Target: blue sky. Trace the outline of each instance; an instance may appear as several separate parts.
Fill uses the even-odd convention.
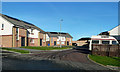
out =
[[[73,37],[73,40],[76,40],[82,37],[91,37],[92,35],[96,35],[100,33],[101,32],[109,30],[113,28],[118,25],[118,3],[116,2],[4,2],[2,5],[3,11],[2,9],[3,14],[4,14],[23,20],[32,23],[37,26],[39,27],[45,31],[60,31],[60,19],[63,19],[62,26],[62,32],[66,32],[70,33]]]

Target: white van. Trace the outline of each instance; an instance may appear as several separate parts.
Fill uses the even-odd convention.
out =
[[[90,41],[89,39],[90,44],[89,42],[89,50],[92,50],[92,44],[118,44],[118,42],[114,37],[110,36],[103,35],[99,35],[97,36],[92,36]]]

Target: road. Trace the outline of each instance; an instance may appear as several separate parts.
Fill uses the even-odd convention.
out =
[[[87,55],[90,53],[89,50],[88,50],[85,48],[76,48],[74,49],[62,51],[42,51],[38,52],[38,50],[36,53],[28,54],[8,54],[3,56],[7,56],[7,58],[14,58],[25,61],[28,60],[34,60],[35,63],[35,59],[37,61],[46,60],[50,61],[54,61],[57,66],[60,65],[60,67],[57,68],[57,70],[61,69],[66,70],[68,67],[68,69],[72,69],[85,70],[111,70],[107,68],[92,62],[87,58]],[[6,64],[5,60],[4,62],[3,60],[4,69],[8,68],[10,67],[6,67],[5,63]],[[62,64],[62,66],[61,68],[61,64]],[[30,67],[26,68],[29,69],[29,68]],[[65,68],[67,68],[66,69],[63,69],[64,68]],[[24,65],[23,63],[22,65]],[[41,69],[40,67],[39,69]],[[43,64],[44,66],[44,63]],[[49,67],[48,68],[49,70]]]

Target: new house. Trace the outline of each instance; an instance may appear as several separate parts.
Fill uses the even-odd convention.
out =
[[[69,46],[67,45],[72,46],[72,38],[73,38],[69,33],[57,32],[46,32],[46,45],[49,46],[59,46],[61,44],[63,46]]]
[[[45,37],[43,37],[45,33],[43,30],[32,24],[18,19],[11,17],[6,15],[0,14],[0,47],[14,47],[29,46],[45,46],[45,42],[43,42],[43,38]]]
[[[107,35],[115,37],[118,41],[120,44],[120,25],[117,26],[108,31],[100,33],[99,35]]]

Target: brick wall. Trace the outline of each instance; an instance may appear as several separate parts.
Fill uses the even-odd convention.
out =
[[[27,30],[25,29],[19,28],[19,40],[16,39],[17,33],[16,32],[16,28],[14,28],[14,33],[13,31],[14,35],[13,37],[14,39],[14,47],[21,47],[21,38],[24,37],[26,38],[25,43],[26,45],[27,43],[27,33],[26,35]]]
[[[53,38],[53,42],[51,41],[51,46],[54,46],[54,42],[55,40],[57,45],[57,37],[52,37],[51,36],[51,40]]]
[[[12,47],[12,35],[3,35],[1,39],[2,39],[2,47]]]
[[[70,46],[72,46],[72,39],[70,44],[70,40],[71,38],[66,38],[69,43]],[[66,42],[66,43],[68,43]],[[67,45],[67,44],[66,45]]]
[[[113,45],[105,44],[107,45],[101,44],[93,44],[92,47],[92,54],[95,55],[108,56],[112,56],[119,57],[120,55],[120,45]]]

